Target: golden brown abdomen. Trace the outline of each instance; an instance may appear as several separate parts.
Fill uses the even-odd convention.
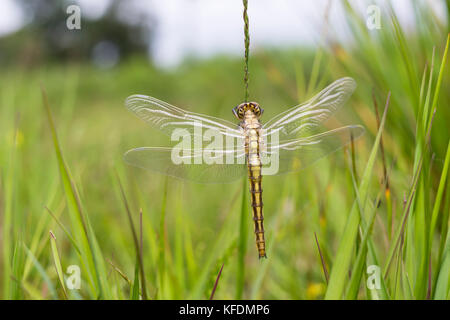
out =
[[[254,229],[256,240],[256,244],[259,254],[259,258],[266,257],[264,232],[263,219],[264,221],[263,214],[262,189],[261,161],[259,153],[260,128],[258,123],[253,122],[246,127],[247,135],[246,143],[247,159],[248,172],[250,185],[251,202],[254,224]]]
[[[263,221],[263,209],[261,181],[262,181],[261,170],[261,165],[257,166],[249,164],[248,165],[248,171],[250,184],[251,202],[254,224],[254,231],[256,239],[256,244],[259,254],[259,258],[266,257],[265,246],[264,230]]]

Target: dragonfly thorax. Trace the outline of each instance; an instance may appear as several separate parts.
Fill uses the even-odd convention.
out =
[[[243,121],[245,116],[250,114],[254,116],[259,119],[263,113],[264,110],[260,107],[258,103],[254,102],[244,102],[246,103],[241,103],[241,104],[232,109],[233,114],[240,120]]]

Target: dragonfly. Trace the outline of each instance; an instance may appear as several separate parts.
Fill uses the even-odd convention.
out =
[[[233,108],[232,112],[239,122],[237,124],[224,119],[187,111],[155,98],[144,95],[131,95],[125,101],[125,107],[138,117],[179,143],[173,147],[140,147],[127,151],[124,155],[125,162],[133,166],[157,172],[177,178],[203,183],[224,183],[248,176],[256,245],[259,258],[267,258],[263,219],[262,177],[266,175],[278,175],[302,170],[325,156],[338,150],[363,134],[365,129],[359,125],[349,125],[327,131],[322,124],[346,103],[356,87],[356,83],[352,78],[346,77],[335,81],[307,101],[278,114],[263,124],[261,120],[264,111],[257,102],[244,102]],[[206,146],[202,145],[205,141],[212,142]]]

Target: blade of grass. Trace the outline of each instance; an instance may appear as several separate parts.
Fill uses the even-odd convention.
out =
[[[436,226],[442,199],[445,187],[445,182],[447,178],[450,159],[450,141],[449,141],[445,158],[444,165],[440,180],[437,194],[435,199],[435,203],[433,208],[430,226],[429,240],[428,247],[428,252],[431,252],[433,240],[434,232]],[[444,70],[447,58],[450,41],[450,34],[447,35],[447,41],[444,53],[441,64],[436,87],[435,89],[433,101],[432,105],[433,109],[436,109],[440,90],[442,83],[442,79],[444,74]],[[430,117],[430,122],[427,126],[431,127],[431,123],[432,119]]]
[[[383,273],[383,277],[386,279],[390,267],[394,256],[397,249],[400,241],[403,236],[404,232],[413,202],[415,198],[416,191],[419,180],[420,180],[423,162],[424,156],[424,152],[421,152],[418,164],[415,170],[413,180],[406,205],[404,208],[403,213],[400,224],[397,230],[395,235],[394,240],[389,250],[388,255],[387,261]],[[431,121],[426,136],[425,141],[429,147],[430,142],[432,123],[434,122]],[[433,121],[435,113],[436,109],[434,109],[431,120],[432,118]],[[413,255],[409,254],[407,255],[411,257]]]
[[[410,90],[413,95],[416,91],[417,93],[416,88],[418,88],[418,81],[413,63],[411,62],[413,61],[410,57],[411,50],[409,48],[405,36],[398,20],[392,8],[391,9],[391,21],[394,28],[396,39],[396,43],[399,47],[399,49],[403,59],[402,60],[406,68],[408,74],[408,78],[410,86]]]
[[[166,205],[167,201],[168,187],[168,177],[165,180],[164,192],[162,202],[161,213],[160,217],[159,240],[159,248],[158,271],[158,294],[159,298],[163,298],[164,291],[165,265],[166,261],[165,256],[166,245],[165,222]]]
[[[386,170],[386,176],[372,208],[372,212],[365,213],[370,210],[368,209],[364,210],[362,206],[361,201],[353,171],[349,169],[349,172],[352,173],[352,180],[360,215],[360,235],[361,239],[356,260],[354,264],[355,265],[351,273],[350,285],[348,287],[346,298],[347,300],[352,299],[356,299],[358,293],[359,285],[364,274],[363,271],[365,265],[372,265],[379,266],[377,255],[376,255],[373,242],[370,236],[371,230],[376,217],[376,212],[380,204],[382,192],[385,192],[387,187],[388,175]],[[374,299],[389,299],[389,295],[383,278],[380,279],[380,289],[370,289],[366,285],[366,291],[367,297],[371,297]],[[365,216],[369,215],[369,221],[368,226],[365,220]],[[370,256],[366,256],[368,252]],[[380,147],[381,145],[381,138],[380,140]]]
[[[79,248],[77,244],[70,233],[69,232],[65,227],[47,206],[45,208],[58,225],[61,228],[68,238],[70,242],[75,249],[79,254],[81,253]]]
[[[447,240],[446,248],[444,254],[443,262],[441,266],[438,278],[434,295],[434,299],[439,300],[443,300],[448,299],[448,295],[450,292],[450,236]]]
[[[23,242],[23,232],[18,228],[16,242],[14,243],[14,247],[12,263],[12,276],[19,281],[13,283],[11,294],[12,299],[17,300],[22,300],[24,299],[22,287],[21,288],[22,278],[25,258],[24,260],[24,250],[22,250],[21,246]]]
[[[41,91],[45,110],[53,141],[54,148],[57,158],[60,175],[69,210],[69,215],[77,241],[80,245],[81,254],[79,256],[83,269],[86,271],[92,294],[96,297],[110,298],[110,291],[105,277],[107,273],[103,263],[103,258],[96,242],[95,236],[92,230],[88,224],[87,219],[83,212],[77,189],[76,188],[71,177],[68,167],[65,162],[58,139],[54,122],[51,112],[46,92],[43,86],[41,86]]]
[[[139,300],[139,286],[140,288],[139,281],[139,261],[138,257],[136,257],[135,270],[134,275],[134,279],[130,297],[131,300]]]
[[[448,171],[450,163],[450,139],[449,141],[443,167],[441,175],[437,193],[435,198],[435,202],[433,208],[430,226],[429,243],[428,251],[431,258],[431,253],[433,246],[434,235],[436,228],[437,223],[442,202],[442,198],[444,193],[445,187],[448,183]],[[429,285],[429,292],[433,282],[435,288],[435,283],[437,280],[437,276],[440,271],[441,261],[441,257],[442,251],[440,250],[442,245],[442,240],[439,246],[439,248],[434,279],[430,269],[431,282]],[[448,213],[449,209],[446,207],[447,203],[444,203],[444,208],[442,216],[443,222],[441,233],[442,239],[445,239],[446,235],[446,227],[448,227]]]
[[[39,256],[44,248],[43,244],[46,239],[44,235],[45,230],[49,224],[50,218],[48,215],[42,214],[34,230],[31,242],[30,241],[29,247],[30,251],[39,258]],[[57,185],[57,181],[58,180],[54,179],[51,184],[48,200],[44,203],[49,203],[53,202],[56,196]],[[24,272],[22,282],[26,281],[32,266],[31,260],[28,255],[25,263]]]
[[[429,238],[429,251],[431,251],[432,246],[433,242],[434,234],[439,216],[439,212],[441,207],[442,199],[447,179],[450,162],[450,139],[449,141],[444,162],[444,166],[441,175],[437,193],[435,198],[435,202],[433,208],[430,227]]]
[[[404,265],[403,261],[401,262],[402,270],[402,278],[403,290],[405,299],[411,300],[415,299],[413,292],[412,286],[409,279],[408,274]]]
[[[64,279],[64,275],[58,251],[56,244],[56,238],[52,231],[50,231],[50,240],[53,257],[54,264],[63,293],[65,299],[68,299],[68,297],[65,286]]]
[[[120,276],[122,278],[129,284],[130,288],[132,287],[132,283],[130,279],[126,276],[126,274],[117,267],[113,262],[108,259],[105,260],[112,266],[112,267]]]
[[[176,293],[180,295],[176,298],[182,299],[185,295],[185,290],[187,285],[185,276],[186,262],[184,258],[183,245],[183,238],[185,238],[185,232],[184,215],[182,201],[182,184],[177,184],[176,188],[176,192],[177,196],[175,202],[175,242],[174,257],[176,274],[180,289]]]
[[[140,239],[138,240],[137,232],[136,232],[134,224],[126,195],[118,173],[116,171],[116,176],[117,180],[120,190],[123,202],[132,234],[133,239],[137,258],[138,259],[140,276],[141,280],[143,300],[148,300],[147,293],[145,275],[142,252],[142,211],[141,209],[139,218],[140,224]]]
[[[414,236],[416,256],[416,260],[415,264],[419,266],[415,281],[415,296],[419,299],[424,299],[426,296],[427,280],[429,257],[429,242],[430,216],[426,214],[430,209],[430,196],[428,191],[430,188],[430,179],[429,170],[423,170],[420,178],[419,185],[412,211],[411,219],[414,226]],[[430,71],[428,83],[428,87],[423,108],[423,114],[422,123],[418,120],[419,129],[418,134],[419,140],[417,146],[417,155],[421,156],[423,160],[423,168],[430,168],[429,150],[426,147],[426,138],[425,134],[430,128],[429,126],[434,115],[430,110],[437,110],[431,104],[431,92],[433,80],[433,76],[435,55],[435,46],[433,48]]]
[[[247,246],[248,225],[247,221],[248,217],[247,204],[247,191],[246,193],[247,180],[248,179],[244,178],[242,192],[242,198],[240,216],[240,228],[238,244],[237,274],[236,275],[237,282],[236,285],[236,299],[238,300],[242,299],[244,287],[245,277],[245,267],[244,263]]]
[[[317,246],[318,252],[321,260],[322,268],[327,285],[328,284],[329,278],[329,276],[326,264],[320,246],[317,236],[316,232],[314,232],[315,241]]]
[[[437,260],[439,266],[441,263],[447,237],[448,231],[448,224],[450,212],[450,196],[447,195],[450,191],[450,179],[447,180],[446,193],[445,202],[443,208],[443,213],[441,221],[441,233],[439,247],[438,259]]]
[[[433,110],[437,108],[437,105],[440,91],[442,84],[443,77],[445,73],[445,71],[444,71],[447,59],[449,47],[450,45],[450,32],[447,36],[447,39],[445,48],[441,64],[437,82],[435,90],[431,109]],[[428,123],[428,129],[431,125],[431,116]]]
[[[217,287],[219,281],[224,265],[223,263],[222,265],[217,276],[216,280],[214,284],[214,286],[212,290],[211,295],[209,299],[209,300],[213,300]]]
[[[17,142],[17,137],[19,129],[18,126],[18,118],[16,117],[14,128],[14,132],[6,172],[4,191],[4,197],[3,201],[4,205],[2,228],[3,235],[2,236],[2,245],[3,283],[3,298],[8,299],[12,298],[11,294],[10,279],[12,275],[11,265],[12,261],[12,254],[11,254],[13,230],[12,231],[13,209],[15,182],[15,170]],[[12,95],[9,101],[9,99],[3,102],[13,104]]]
[[[40,274],[46,285],[49,290],[52,299],[58,299],[57,293],[52,281],[51,282],[50,278],[44,268],[39,262],[33,254],[27,247],[24,243],[23,247],[26,252],[30,257],[32,261],[34,266],[38,272]]]
[[[369,221],[367,226],[363,232],[362,238],[359,251],[355,261],[353,269],[352,269],[350,281],[346,295],[346,300],[353,300],[357,299],[359,289],[364,270],[364,268],[367,252],[367,241],[370,235],[376,215],[377,211],[377,205],[372,207],[372,211],[369,217]],[[381,198],[381,190],[375,201],[376,204],[378,204]]]
[[[383,141],[383,135],[380,140],[380,150],[383,168],[383,182],[386,186],[385,191],[385,197],[387,208],[387,214],[388,218],[387,222],[388,228],[388,238],[390,239],[392,235],[393,220],[392,213],[392,208],[391,193],[389,183],[389,178],[387,174],[387,170],[386,159]],[[377,100],[376,99],[374,90],[372,90],[372,98],[374,106],[377,124],[377,128],[379,129],[380,123],[380,118]]]
[[[356,240],[360,219],[357,201],[355,200],[347,220],[334,262],[330,274],[330,279],[325,296],[325,299],[340,299],[344,292],[345,283],[353,254],[354,245]],[[387,98],[386,105],[377,135],[361,180],[359,191],[360,198],[364,209],[368,194],[369,183],[372,173],[382,133],[386,119],[388,108],[389,110],[390,92]]]

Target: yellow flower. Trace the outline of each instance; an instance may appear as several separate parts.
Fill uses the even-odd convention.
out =
[[[323,295],[324,291],[325,291],[325,287],[323,283],[309,283],[307,289],[306,294],[306,298],[309,300],[314,300],[318,298],[319,296]]]

